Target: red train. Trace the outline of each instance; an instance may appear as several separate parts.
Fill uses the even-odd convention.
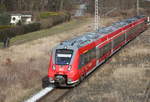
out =
[[[84,78],[86,76],[92,72],[95,68],[100,65],[108,58],[112,55],[124,45],[131,40],[137,36],[142,32],[147,29],[147,17],[143,16],[137,16],[132,18],[123,20],[124,21],[117,22],[108,27],[106,27],[102,28],[95,32],[87,33],[82,36],[77,37],[73,39],[65,41],[61,43],[52,50],[52,53],[50,59],[50,63],[48,71],[48,82],[44,82],[44,87],[50,84],[54,84],[57,86],[64,86],[62,87],[74,86],[81,82]]]

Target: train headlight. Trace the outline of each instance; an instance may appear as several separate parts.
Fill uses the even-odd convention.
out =
[[[69,64],[68,71],[70,71],[72,67],[71,64],[70,66]]]
[[[72,79],[68,78],[68,82],[72,82]]]
[[[49,80],[50,82],[53,81],[53,78],[49,77]]]
[[[49,77],[49,81],[50,83],[54,83],[54,81],[52,77]]]
[[[56,68],[54,64],[52,67],[53,70],[56,70]]]

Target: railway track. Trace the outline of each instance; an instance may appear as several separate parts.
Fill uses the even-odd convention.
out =
[[[54,87],[50,86],[52,87],[48,87],[42,90],[36,94],[32,96],[32,97],[25,101],[23,102],[36,102],[42,98],[46,95],[54,90]]]
[[[65,96],[71,92],[76,89],[76,87],[74,88],[56,88],[52,86],[49,87],[42,90],[36,94],[32,96],[27,100],[23,102],[60,102]],[[99,70],[105,65],[104,63],[106,63],[107,63],[107,59],[106,62],[103,62],[102,66],[101,64],[98,68],[97,68],[83,80],[82,83],[80,83],[79,86],[82,84],[85,84],[83,83],[87,81],[85,80],[88,80],[91,76],[92,78],[92,75],[98,71],[95,70]]]
[[[61,89],[55,88],[54,90],[42,98],[38,101],[36,102],[57,102],[71,91],[73,89]]]
[[[70,92],[72,92],[70,91],[74,89],[72,88],[73,89],[61,88],[57,88],[49,86],[49,87],[46,88],[42,90],[36,94],[32,96],[32,97],[25,101],[23,102],[50,102],[48,101],[53,102],[58,102],[66,95]]]

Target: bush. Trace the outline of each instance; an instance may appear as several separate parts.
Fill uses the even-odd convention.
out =
[[[40,14],[40,18],[43,19],[49,18],[49,17],[61,15],[60,13],[56,12],[43,12]]]
[[[43,19],[40,21],[41,25],[41,29],[44,29],[49,28],[53,26],[53,19],[51,18],[47,18],[49,19]]]
[[[9,25],[10,23],[10,15],[6,13],[0,13],[0,25]]]
[[[49,28],[55,25],[62,23],[66,21],[69,21],[71,17],[72,16],[68,13],[60,12],[56,15],[57,14],[52,14],[54,15],[50,17],[49,15],[49,18],[41,19],[40,24],[41,22],[41,28]]]
[[[14,26],[9,25],[2,25],[4,26],[0,26],[0,30],[10,28]]]
[[[39,14],[39,18],[41,19],[45,19],[55,17],[59,17],[57,16],[61,17],[62,17],[62,16],[66,18],[70,17],[70,14],[67,12],[43,12]]]
[[[0,30],[0,41],[2,41],[7,37],[11,38],[18,35],[22,35],[27,33],[39,30],[41,25],[40,23],[32,23],[32,24],[20,26],[18,26],[6,29]]]
[[[40,25],[42,24],[38,23],[31,23],[33,24],[24,25],[22,26],[24,31],[23,33],[25,33],[23,34],[27,33],[39,30],[40,29]]]

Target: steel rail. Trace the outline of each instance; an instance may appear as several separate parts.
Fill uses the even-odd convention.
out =
[[[48,87],[47,87],[43,89],[39,92],[34,95],[25,101],[23,102],[36,102],[42,98],[49,93],[55,89],[54,87],[50,86]]]

